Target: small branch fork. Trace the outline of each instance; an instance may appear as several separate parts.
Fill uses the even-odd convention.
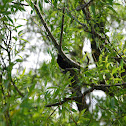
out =
[[[56,40],[49,29],[41,14],[36,4],[34,4],[34,7],[37,13],[37,14],[39,17],[41,21],[41,22],[46,30],[46,31],[48,34],[48,35],[51,39],[55,47],[58,51],[61,56],[69,63],[73,66],[80,69],[81,68],[83,68],[81,65],[71,59],[66,56],[61,47]]]

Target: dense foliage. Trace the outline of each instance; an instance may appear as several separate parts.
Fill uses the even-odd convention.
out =
[[[34,1],[28,0],[2,0],[0,3],[0,78],[0,126],[44,126],[48,125],[55,126],[97,126],[101,125],[110,126],[124,126],[126,122],[126,49],[125,36],[126,32],[125,28],[126,24],[126,7],[125,0],[38,0]],[[106,95],[102,98],[100,91],[103,91]],[[97,90],[99,90],[97,96],[92,93]],[[61,58],[57,60],[58,53]],[[94,68],[90,66],[94,64]],[[86,50],[85,48],[91,48]]]

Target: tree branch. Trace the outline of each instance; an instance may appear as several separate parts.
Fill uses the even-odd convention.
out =
[[[46,105],[46,107],[49,107],[61,105],[68,101],[73,100],[77,101],[76,100],[83,97],[94,90],[94,88],[90,88],[89,90],[85,91],[82,95],[68,98],[64,98],[64,100],[53,104]]]
[[[59,50],[59,45],[54,37],[48,27],[41,14],[36,4],[34,4],[34,7],[41,21],[41,22],[46,30],[53,43],[55,47]]]
[[[34,4],[34,7],[41,21],[41,22],[45,28],[46,30],[46,31],[51,39],[55,47],[58,51],[61,56],[69,63],[74,67],[78,68],[82,67],[83,69],[83,67],[79,65],[81,64],[79,64],[66,56],[63,51],[60,47],[56,40],[49,29],[41,14],[36,4]]]
[[[92,86],[94,86],[94,89],[100,89],[100,87],[107,87],[107,88],[119,86],[126,86],[126,82],[125,82],[121,84],[119,83],[118,83],[114,85],[103,85],[105,84],[98,85],[94,85],[92,83]]]
[[[94,89],[97,90],[101,90],[108,93],[108,88],[110,88],[114,86],[116,87],[117,86],[124,86],[126,89],[126,82],[125,82],[121,84],[119,83],[118,83],[114,85],[99,85],[91,84],[91,88],[84,92],[82,95],[68,98],[64,98],[64,100],[53,104],[46,105],[46,107],[49,107],[61,105],[68,101],[73,100],[75,100],[76,102],[76,100],[85,96],[89,93],[93,91]],[[88,85],[90,84],[85,84]]]

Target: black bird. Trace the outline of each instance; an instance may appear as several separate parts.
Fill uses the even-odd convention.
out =
[[[57,61],[58,65],[63,69],[69,68],[73,68],[74,67],[70,64],[64,59],[62,57],[59,53],[57,59]]]

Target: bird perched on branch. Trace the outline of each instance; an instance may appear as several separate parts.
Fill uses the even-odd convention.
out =
[[[59,53],[57,59],[57,62],[60,67],[60,68],[64,69],[68,68],[72,68],[74,67],[70,64],[64,59],[62,57]]]

